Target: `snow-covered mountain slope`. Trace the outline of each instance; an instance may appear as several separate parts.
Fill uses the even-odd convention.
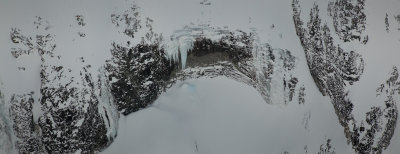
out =
[[[161,1],[157,0],[117,1],[95,0],[66,2],[45,0],[27,1],[18,0],[1,2],[0,9],[0,29],[0,83],[0,152],[76,153],[97,153],[111,147],[106,153],[110,153],[130,142],[139,142],[143,140],[143,133],[150,133],[145,129],[160,126],[156,131],[172,131],[175,136],[157,132],[147,141],[149,145],[137,149],[137,153],[171,153],[234,153],[230,150],[241,153],[339,153],[396,153],[400,144],[398,129],[398,107],[400,84],[398,77],[400,38],[400,1],[392,0],[381,1],[361,0],[275,0],[263,1],[257,0],[237,1],[215,0],[181,0]],[[208,117],[218,117],[220,121],[208,120],[202,117],[202,108],[206,108]],[[174,137],[178,137],[173,144],[152,142],[159,137],[174,142]],[[218,138],[221,146],[211,140],[220,133],[227,134]],[[217,106],[211,105],[218,96],[230,99],[220,100]],[[233,125],[232,131],[222,132],[226,125]],[[243,115],[230,114],[245,109]],[[240,98],[234,99],[224,93],[230,93]],[[127,139],[125,134],[135,136],[132,140]],[[193,91],[196,86],[203,91]],[[214,129],[208,125],[221,126]],[[243,144],[248,141],[258,144]],[[236,117],[243,121],[232,121]],[[139,132],[128,132],[132,128]],[[183,147],[175,149],[181,142]],[[183,129],[186,124],[192,128]],[[192,102],[198,105],[188,106]]]
[[[352,148],[344,142],[345,138],[343,132],[329,103],[322,103],[313,100],[327,100],[326,98],[309,95],[305,104],[291,103],[284,107],[266,104],[264,100],[253,87],[247,85],[225,77],[217,77],[212,79],[204,78],[192,79],[179,82],[162,94],[154,104],[147,108],[120,119],[119,134],[125,134],[118,136],[114,143],[102,153],[161,153],[170,154],[177,153],[198,154],[202,153],[213,154],[226,153],[235,154],[250,153],[254,154],[269,153],[317,153],[325,150],[327,142],[332,146],[329,150],[338,153],[352,153]],[[324,121],[331,121],[321,126]]]

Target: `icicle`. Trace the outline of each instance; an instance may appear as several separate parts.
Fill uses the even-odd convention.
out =
[[[181,55],[181,59],[180,59],[182,63],[181,62],[182,68],[183,69],[184,69],[186,65],[187,55],[188,51],[192,49],[193,47],[194,38],[192,37],[184,37],[179,40],[180,44],[179,42],[179,51]]]

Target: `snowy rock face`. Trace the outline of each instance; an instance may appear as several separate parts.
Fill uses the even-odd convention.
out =
[[[106,65],[108,76],[112,86],[112,92],[117,102],[118,109],[125,115],[145,107],[154,102],[157,97],[169,87],[179,80],[184,80],[192,78],[224,76],[246,83],[256,88],[264,98],[267,103],[272,103],[271,98],[271,88],[272,84],[279,85],[284,94],[283,101],[286,104],[292,101],[296,90],[300,91],[299,87],[296,88],[299,80],[290,73],[295,67],[295,58],[288,50],[274,49],[265,43],[255,42],[254,34],[248,34],[242,31],[231,32],[229,31],[215,31],[214,28],[201,26],[197,27],[186,27],[182,30],[177,32],[180,36],[193,41],[187,51],[179,50],[173,52],[169,59],[167,54],[163,48],[162,49],[157,41],[155,44],[147,44],[143,42],[131,48],[129,42],[124,46],[113,43],[111,51],[113,56]],[[199,31],[206,31],[208,35],[196,33]],[[153,34],[146,33],[146,36]]]
[[[311,9],[310,14],[310,21],[304,23],[300,16],[301,8],[298,0],[294,0],[292,4],[293,8],[293,18],[295,25],[297,35],[298,35],[305,52],[308,65],[312,76],[317,86],[323,95],[327,95],[332,99],[332,103],[341,125],[344,127],[345,135],[358,153],[381,153],[383,149],[388,146],[393,135],[396,124],[398,111],[395,103],[392,98],[396,90],[387,90],[386,95],[388,97],[385,101],[386,107],[372,107],[370,111],[366,113],[365,122],[358,125],[352,111],[356,108],[348,96],[349,91],[346,88],[358,81],[364,70],[364,61],[361,55],[354,51],[346,51],[332,38],[330,30],[326,24],[322,24],[319,12],[319,7],[316,3]],[[330,15],[333,19],[336,33],[343,42],[356,41],[361,41],[365,45],[368,40],[368,35],[361,40],[365,26],[364,1],[336,1],[329,3]],[[386,86],[395,85],[398,75],[397,68],[394,68],[390,79],[386,81]],[[385,86],[382,83],[380,93]]]
[[[106,69],[109,74],[108,77],[111,82],[111,92],[115,98],[116,104],[119,111],[126,115],[145,107],[153,102],[160,94],[165,89],[167,81],[168,81],[175,66],[174,63],[168,60],[163,49],[159,48],[157,44],[152,44],[148,45],[142,43],[130,48],[113,44],[113,49],[111,50],[113,57],[106,65]]]
[[[150,18],[146,18],[143,24],[136,4],[129,9],[119,14],[111,14],[111,22],[125,35],[133,39],[138,31],[142,29],[142,25],[145,26],[145,34],[141,38],[140,43],[132,46],[130,41],[123,45],[113,42],[111,51],[112,57],[109,61],[108,59],[105,66],[107,72],[107,76],[111,83],[111,92],[115,99],[115,103],[119,111],[125,115],[139,110],[140,109],[144,108],[156,100],[163,90],[164,91],[172,72],[176,66],[176,65],[167,58],[165,51],[160,45],[162,37],[152,31],[152,21]]]
[[[98,153],[108,147],[118,135],[118,123],[121,113],[125,116],[151,106],[168,89],[185,80],[204,77],[211,78],[222,76],[244,83],[256,89],[267,105],[277,105],[283,108],[295,103],[299,108],[307,105],[307,98],[320,98],[325,96],[331,103],[340,125],[344,130],[345,139],[356,153],[381,153],[388,148],[395,133],[398,117],[397,103],[400,97],[400,81],[398,69],[394,66],[385,79],[380,81],[372,90],[378,103],[370,103],[366,110],[358,110],[360,103],[353,95],[371,65],[366,60],[371,59],[360,49],[365,49],[374,39],[368,32],[366,0],[331,0],[325,3],[315,3],[309,10],[301,8],[302,1],[293,0],[288,12],[292,18],[293,36],[302,49],[284,48],[273,41],[266,41],[264,34],[256,28],[234,30],[208,23],[187,23],[181,27],[174,27],[173,32],[165,37],[153,27],[155,20],[145,16],[142,9],[135,4],[107,15],[105,19],[117,36],[103,36],[113,32],[101,32],[102,39],[108,43],[105,49],[109,55],[90,61],[89,55],[95,57],[95,53],[79,57],[70,62],[72,56],[59,50],[73,50],[76,45],[81,53],[80,45],[66,43],[68,37],[56,36],[49,22],[36,15],[32,32],[12,26],[9,32],[10,69],[14,64],[17,73],[27,79],[31,76],[31,80],[22,83],[30,83],[31,87],[21,90],[5,90],[0,80],[0,153],[11,153],[16,151],[20,153]],[[97,31],[96,26],[87,28],[92,25],[90,16],[76,12],[70,17],[78,28],[71,42],[80,42],[91,50],[96,50],[92,46],[104,46],[88,41]],[[392,29],[400,33],[400,16],[386,13],[382,20],[382,29],[391,34]],[[335,153],[334,141],[325,137],[318,153]],[[311,110],[304,111],[302,125],[306,131],[310,131]],[[201,7],[210,7],[214,2],[206,0],[200,2]],[[319,92],[307,93],[312,88]],[[305,153],[309,150],[306,144],[304,148]],[[0,57],[1,62],[7,58]],[[302,51],[299,55],[295,50]],[[311,84],[307,82],[310,77]]]
[[[335,1],[330,1],[328,7],[329,15],[333,20],[333,25],[336,33],[344,42],[348,42],[356,40],[361,41],[365,44],[368,42],[368,36],[364,34],[366,21],[365,8],[364,10],[365,4],[365,0],[333,0]]]
[[[195,26],[195,25],[186,26],[181,30],[177,30],[172,36],[171,42],[166,49],[160,44],[162,39],[161,37],[152,31],[150,19],[146,18],[146,28],[144,36],[138,34],[136,37],[142,38],[139,44],[132,46],[130,41],[123,45],[120,45],[114,42],[111,50],[112,58],[107,61],[106,67],[112,87],[111,91],[116,99],[116,103],[119,110],[126,115],[145,107],[152,103],[166,88],[171,86],[178,80],[184,80],[192,78],[198,78],[203,76],[212,77],[223,75],[256,87],[268,103],[272,103],[270,93],[271,83],[274,78],[279,83],[273,84],[284,85],[283,90],[285,94],[285,103],[292,101],[297,83],[299,82],[297,78],[292,76],[290,72],[295,67],[295,57],[291,55],[290,51],[279,49],[274,49],[265,43],[256,42],[254,34],[241,31],[230,31],[219,28],[215,28],[204,25]],[[134,38],[136,33],[140,31],[142,22],[139,17],[140,15],[137,11],[137,7],[133,6],[128,10],[119,15],[112,14],[112,21],[118,28],[122,27],[121,32],[129,37]],[[129,17],[132,12],[136,17]],[[174,41],[178,42],[174,46]],[[168,54],[166,50],[170,50]]]
[[[366,120],[368,124],[372,129],[366,132],[372,134],[382,132],[382,136],[378,143],[378,148],[383,148],[387,147],[390,143],[391,138],[393,137],[396,126],[398,115],[397,103],[395,99],[400,93],[400,84],[399,73],[397,67],[393,67],[391,74],[390,72],[390,77],[386,81],[386,82],[381,84],[381,85],[377,90],[377,95],[383,95],[384,99],[385,107],[373,107],[371,111],[367,113]]]
[[[41,142],[37,136],[35,129],[37,126],[33,119],[33,112],[32,112],[34,101],[33,96],[32,98],[33,93],[22,95],[13,95],[10,102],[11,106],[10,109],[10,118],[13,122],[13,129],[16,137],[18,138],[15,145],[19,150],[19,152],[24,153],[28,153],[33,151],[37,152],[41,152],[43,151]]]
[[[112,110],[106,111],[105,118],[100,114],[98,109],[101,101],[96,89],[102,87],[98,87],[87,70],[89,66],[84,67],[80,72],[81,76],[75,81],[73,77],[68,77],[68,71],[61,66],[57,67],[52,67],[44,66],[41,71],[41,75],[42,83],[40,91],[41,97],[37,101],[32,97],[33,93],[22,95],[14,95],[11,99],[10,117],[13,122],[14,133],[18,139],[16,143],[19,152],[24,153],[32,152],[71,153],[80,150],[84,152],[92,152],[100,150],[110,143],[115,136],[109,137],[107,133],[108,126],[105,125],[110,123]],[[33,107],[34,103],[40,103],[40,109],[43,112],[38,121],[34,121],[33,112]]]
[[[32,37],[21,34],[20,30],[12,29],[10,37],[13,43],[17,46],[23,46],[16,51],[13,49],[12,53],[17,60],[20,55],[29,56],[33,59],[40,58],[40,72],[36,72],[40,77],[40,83],[39,96],[35,96],[33,91],[27,94],[14,94],[11,98],[9,111],[14,133],[16,137],[15,145],[20,153],[72,153],[79,151],[86,153],[91,153],[99,151],[107,146],[116,137],[116,133],[110,133],[110,130],[115,131],[116,121],[119,117],[115,113],[114,105],[111,96],[107,97],[109,85],[100,74],[97,81],[92,76],[91,65],[85,64],[84,58],[80,58],[78,63],[83,67],[77,72],[63,66],[57,65],[56,61],[60,59],[60,56],[54,57],[54,54],[56,45],[49,43],[53,38],[51,34],[44,35],[36,34],[36,41],[32,43]],[[23,69],[19,71],[32,71]]]
[[[96,92],[97,87],[90,73],[86,70],[90,68],[90,65],[87,65],[79,72],[81,77],[76,79],[68,75],[68,70],[60,67],[44,67],[41,74],[42,81],[40,102],[44,113],[39,119],[39,124],[42,131],[42,141],[47,151],[51,151],[57,153],[71,153],[80,150],[87,152],[91,152],[98,151],[104,147],[109,143],[109,139],[107,137],[107,128],[106,124],[109,119],[102,117],[98,110],[98,106],[100,101]]]

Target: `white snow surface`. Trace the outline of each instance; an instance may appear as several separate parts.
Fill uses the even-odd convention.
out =
[[[337,153],[353,153],[353,149],[345,143],[345,137],[330,104],[316,101],[309,101],[305,106],[294,103],[284,107],[267,104],[254,88],[225,77],[191,79],[178,83],[164,94],[150,107],[129,115],[120,119],[118,135],[114,143],[102,153],[114,153],[127,154],[131,153],[150,154],[248,154],[282,153],[286,151],[290,153],[305,153],[305,148],[310,153],[317,153],[321,144],[326,143],[326,139],[331,139]],[[324,97],[319,99],[327,101]]]

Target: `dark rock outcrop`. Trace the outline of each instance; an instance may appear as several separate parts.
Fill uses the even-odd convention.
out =
[[[70,70],[64,68],[60,66],[43,66],[41,73],[42,84],[40,90],[41,97],[37,101],[32,97],[33,93],[22,95],[14,95],[11,99],[10,118],[12,121],[15,135],[18,138],[15,144],[20,153],[72,153],[79,151],[86,153],[92,153],[104,149],[117,136],[108,136],[107,131],[110,126],[105,125],[111,123],[108,117],[112,117],[112,110],[105,111],[105,116],[101,115],[99,108],[101,101],[99,91],[97,86],[88,70],[91,66],[87,65],[80,72],[80,78],[76,79],[70,76]],[[33,103],[40,103],[42,113],[37,122],[33,120]]]
[[[108,72],[108,77],[111,83],[111,91],[114,96],[119,111],[126,115],[136,111],[147,106],[156,100],[156,99],[166,87],[167,82],[170,78],[171,74],[175,67],[174,63],[167,59],[164,49],[160,48],[157,44],[146,44],[142,43],[130,48],[113,43],[113,49],[110,49],[113,57],[106,63],[106,69]]]
[[[41,74],[42,83],[40,91],[42,96],[40,102],[44,113],[39,119],[39,124],[42,131],[42,141],[47,151],[53,153],[72,153],[78,150],[80,150],[85,153],[91,153],[102,150],[110,142],[107,136],[107,129],[105,119],[100,114],[98,108],[100,101],[96,92],[96,84],[93,80],[91,73],[87,72],[91,65],[86,65],[80,72],[80,78],[76,79],[70,76],[68,69],[57,67],[43,67]]]

